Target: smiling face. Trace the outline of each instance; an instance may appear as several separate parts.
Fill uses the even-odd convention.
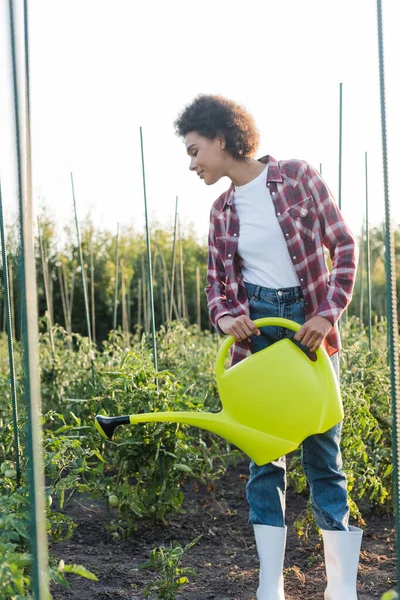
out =
[[[197,132],[193,131],[187,133],[185,137],[185,144],[187,152],[190,157],[190,162],[189,169],[197,174],[207,185],[211,185],[215,183],[222,177],[226,175],[230,157],[224,149],[225,144],[223,138],[217,137],[211,140],[198,134]]]

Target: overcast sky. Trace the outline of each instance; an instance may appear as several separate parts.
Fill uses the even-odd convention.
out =
[[[362,226],[365,197],[364,152],[368,151],[370,214],[373,225],[384,219],[376,7],[376,0],[247,0],[205,0],[193,3],[181,0],[137,2],[133,0],[33,0],[29,1],[31,102],[34,199],[36,208],[44,201],[61,226],[74,216],[69,174],[73,171],[79,215],[83,219],[90,210],[96,225],[115,231],[117,222],[143,228],[144,214],[139,128],[143,127],[149,213],[161,221],[172,222],[176,194],[182,223],[193,222],[201,239],[207,234],[211,202],[230,185],[226,178],[209,188],[188,169],[189,161],[181,141],[174,134],[173,121],[186,104],[200,92],[222,94],[244,105],[253,115],[262,135],[259,156],[270,154],[278,159],[303,158],[319,169],[321,162],[324,177],[336,197],[338,192],[339,84],[343,81],[343,152],[342,211],[355,234]],[[396,174],[400,158],[399,2],[383,1],[390,191],[394,222],[400,223],[400,184]],[[8,1],[0,2],[0,131],[0,169],[7,222],[11,222],[16,207],[8,12]]]

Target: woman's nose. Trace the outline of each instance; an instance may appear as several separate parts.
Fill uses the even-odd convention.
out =
[[[193,171],[196,169],[196,162],[194,157],[193,157],[190,162],[189,168],[192,172]]]

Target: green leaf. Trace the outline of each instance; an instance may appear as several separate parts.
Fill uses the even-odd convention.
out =
[[[93,573],[81,565],[71,564],[73,565],[64,565],[64,567],[63,571],[77,575],[93,581],[98,581],[98,577]]]

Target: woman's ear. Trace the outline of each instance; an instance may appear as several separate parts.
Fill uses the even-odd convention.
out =
[[[223,151],[226,147],[226,144],[225,137],[221,134],[220,133],[217,137],[218,140],[221,148]]]

